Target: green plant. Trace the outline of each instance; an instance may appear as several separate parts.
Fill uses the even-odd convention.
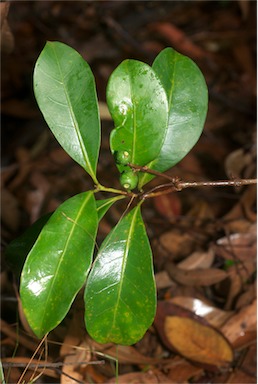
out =
[[[152,66],[135,60],[124,60],[113,72],[107,85],[107,103],[115,125],[110,137],[110,147],[120,174],[121,190],[104,186],[98,180],[97,167],[100,144],[100,120],[94,78],[89,65],[74,49],[60,42],[48,42],[37,60],[34,73],[34,90],[38,105],[49,127],[63,148],[91,177],[95,186],[92,190],[75,195],[60,205],[54,213],[43,218],[18,239],[9,245],[7,252],[11,261],[16,257],[18,248],[25,262],[21,273],[20,292],[23,308],[31,328],[38,337],[42,337],[57,326],[66,315],[78,291],[85,285],[85,321],[88,332],[97,341],[103,343],[133,344],[141,338],[153,321],[156,309],[156,296],[151,249],[141,213],[141,208],[146,198],[152,195],[153,191],[143,190],[146,184],[157,175],[171,168],[188,153],[200,137],[206,117],[208,100],[206,83],[201,72],[193,61],[170,48],[164,49],[156,58]],[[93,260],[98,225],[102,217],[117,200],[126,198],[134,199],[136,204],[130,211],[123,214],[117,224],[105,239]],[[114,197],[99,201],[96,197],[99,191],[113,193]]]

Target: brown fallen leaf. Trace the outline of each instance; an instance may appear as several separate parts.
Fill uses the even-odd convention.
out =
[[[232,362],[233,358],[233,353],[230,345],[228,342],[220,333],[210,326],[206,326],[193,319],[178,317],[180,316],[166,316],[164,324],[164,330],[167,338],[175,350],[176,350],[182,355],[190,360],[201,363],[210,365],[214,365],[217,367],[226,365]]]
[[[247,187],[243,194],[240,200],[223,218],[224,223],[224,227],[226,231],[231,233],[238,232],[246,232],[250,226],[251,223],[256,223],[257,215],[255,211],[256,202],[257,196],[257,190],[255,185]]]
[[[235,233],[225,237],[218,239],[214,248],[217,255],[222,257],[228,260],[241,261],[249,260],[253,258],[254,259],[256,258],[257,246],[256,242],[257,238],[257,226],[258,225],[254,224],[249,227],[249,230],[245,233]]]
[[[219,327],[223,324],[232,316],[233,312],[231,311],[224,311],[213,306],[208,304],[200,299],[192,297],[175,297],[170,300],[174,303],[189,310],[195,314],[204,318],[214,327]]]
[[[257,290],[257,282],[253,282],[255,283],[248,285],[246,289],[238,298],[235,305],[236,310],[238,310],[242,308],[249,304],[256,298]]]
[[[244,337],[245,333],[256,329],[257,317],[257,300],[254,300],[251,304],[241,309],[238,313],[233,316],[222,326],[221,331],[230,342],[234,344],[242,337]]]
[[[129,373],[121,375],[117,378],[112,378],[106,383],[115,384],[119,381],[119,384],[139,384],[137,383],[146,384],[171,384],[171,379],[168,379],[162,372],[155,370],[150,370],[147,372],[141,372]]]
[[[165,264],[165,269],[173,280],[180,284],[191,286],[209,286],[217,283],[223,280],[228,276],[226,271],[214,268],[203,269],[189,270],[185,270],[178,268],[176,264],[170,261]]]
[[[84,375],[84,379],[83,381],[79,381],[80,384],[102,383],[106,383],[107,377],[107,376],[110,377],[112,376],[106,371],[110,371],[108,370],[106,365],[104,372],[100,372],[94,365],[87,365],[83,370]]]
[[[76,352],[74,354],[66,356],[64,359],[64,365],[62,369],[62,372],[60,380],[60,384],[70,384],[72,378],[72,381],[79,380],[77,381],[82,381],[83,379],[81,372],[78,372],[78,362],[80,362],[80,359]]]
[[[239,217],[236,218],[228,219],[227,218],[226,221],[224,221],[223,225],[225,232],[230,233],[243,233],[248,232],[251,225],[250,221],[247,220],[247,219]],[[240,211],[241,209],[238,205],[239,209]]]
[[[81,295],[81,291],[74,304],[72,317],[61,347],[60,350],[60,356],[63,362],[62,372],[60,380],[60,384],[70,384],[71,380],[85,383],[96,382],[103,382],[104,378],[98,371],[97,366],[103,362],[96,360],[98,360],[96,356],[98,356],[97,352],[94,353],[92,346],[89,342],[90,338],[86,336],[83,319],[81,312],[82,299]],[[103,355],[100,354],[100,359],[103,360]],[[86,381],[86,377],[91,379],[87,380]]]
[[[180,354],[186,358],[192,361],[200,364],[207,369],[215,370],[218,367],[226,366],[233,361],[233,354],[231,346],[223,334],[213,327],[203,318],[186,309],[174,304],[170,301],[159,301],[157,308],[157,313],[154,321],[154,325],[164,344],[171,350]]]
[[[60,355],[63,359],[64,364],[62,368],[62,372],[60,380],[60,384],[69,384],[72,378],[79,381],[83,381],[83,375],[79,368],[82,367],[78,364],[83,363],[90,363],[91,359],[91,352],[88,344],[83,338],[84,335],[82,331],[83,328],[78,326],[80,320],[78,318],[78,312],[76,312],[73,317],[61,348],[60,351]]]
[[[201,375],[203,371],[203,369],[197,366],[192,364],[180,356],[175,356],[170,364],[166,367],[169,371],[167,376],[171,381],[171,383],[186,383],[191,382],[190,379],[197,376]]]
[[[192,253],[195,244],[195,240],[193,236],[187,233],[183,233],[182,231],[176,230],[171,230],[161,235],[158,241],[157,240],[153,243],[157,249],[157,252],[164,253],[164,249],[170,255],[170,259],[176,259],[184,257]]]
[[[237,384],[241,383],[256,384],[257,382],[256,375],[251,376],[247,373],[249,372],[244,372],[240,369],[235,369],[231,376],[230,377],[227,381],[227,383]]]
[[[231,308],[234,301],[237,296],[244,290],[246,283],[247,280],[255,273],[256,269],[256,261],[255,259],[247,260],[243,263],[240,264],[236,263],[235,265],[231,266],[229,270],[228,271],[228,276],[230,280],[230,286],[226,302],[223,309],[227,310]]]
[[[193,253],[185,259],[177,264],[178,268],[186,270],[201,269],[205,269],[209,268],[212,264],[215,256],[214,251],[211,247],[207,252],[199,252],[197,251]]]
[[[240,364],[232,373],[227,383],[237,383],[235,384],[244,383],[249,383],[247,384],[257,383],[257,348],[256,344],[253,344],[245,351],[243,359],[241,359]]]
[[[156,285],[157,289],[161,289],[170,287],[176,284],[173,280],[171,280],[167,272],[168,271],[161,271],[157,273],[156,272],[155,277]]]
[[[156,364],[161,362],[161,358],[153,358],[146,356],[145,356],[137,351],[137,349],[132,346],[125,346],[121,345],[115,346],[117,345],[113,345],[109,348],[105,349],[105,354],[119,360],[119,364],[134,364],[145,365]]]

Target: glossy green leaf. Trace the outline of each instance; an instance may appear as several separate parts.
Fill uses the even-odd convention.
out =
[[[139,165],[144,165],[155,159],[159,152],[163,143],[167,129],[168,115],[168,106],[166,94],[160,81],[151,67],[144,63],[134,60],[125,60],[117,67],[110,77],[107,88],[107,103],[112,117],[115,123],[115,128],[111,133],[110,141],[111,151],[115,156],[117,152],[126,151],[129,153],[132,163]],[[124,165],[116,164],[120,172],[124,169]]]
[[[74,49],[60,42],[47,42],[36,63],[34,73],[34,92],[40,109],[48,125],[58,141],[68,154],[86,170],[96,183],[96,171],[100,142],[100,125],[98,105],[96,93],[94,77],[88,64]]]
[[[98,216],[99,220],[103,219],[102,218],[113,204],[117,201],[125,198],[125,196],[123,196],[119,195],[111,198],[100,200],[96,200],[96,204]]]
[[[27,319],[32,329],[37,336],[41,337],[54,328],[60,323],[67,313],[77,293],[81,288],[85,282],[91,264],[98,224],[98,219],[96,206],[94,196],[92,192],[84,192],[69,199],[59,206],[42,230],[37,240],[29,254],[25,263],[21,277],[20,291],[23,308]]]
[[[153,321],[156,309],[156,295],[153,268],[152,254],[140,210],[140,206],[137,206],[128,214],[120,220],[104,241],[100,248],[99,252],[87,280],[85,292],[85,303],[86,307],[85,316],[86,327],[90,335],[97,341],[103,343],[111,342],[128,345],[135,343],[142,337]]]
[[[169,109],[169,121],[167,130],[165,140],[157,158],[148,165],[148,167],[157,171],[163,172],[169,169],[182,160],[197,142],[202,132],[206,117],[208,104],[208,97],[207,86],[204,78],[198,66],[189,58],[177,52],[171,48],[165,48],[156,58],[153,64],[153,68],[160,79],[167,94]],[[140,177],[139,188],[155,177],[149,174],[141,174]]]
[[[26,231],[17,238],[11,241],[7,246],[5,250],[5,254],[6,260],[13,273],[19,277],[21,273],[26,258],[34,244],[38,236],[42,229],[49,219],[53,213],[47,213],[30,226]]]

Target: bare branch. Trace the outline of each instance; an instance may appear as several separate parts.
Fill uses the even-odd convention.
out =
[[[215,187],[224,187],[231,186],[238,187],[246,185],[250,185],[257,184],[257,179],[246,179],[226,180],[210,181],[188,182],[183,181],[178,178],[174,178],[172,182],[170,183],[160,185],[154,188],[149,191],[142,194],[142,198],[144,199],[166,194],[173,192],[180,191],[187,188],[204,187],[210,186]]]
[[[166,194],[188,188],[205,187],[227,187],[231,186],[235,187],[239,187],[247,185],[257,184],[257,179],[236,179],[228,180],[206,181],[188,182],[184,181],[177,177],[171,177],[167,175],[154,170],[149,169],[147,166],[140,166],[129,163],[128,165],[133,169],[140,172],[144,172],[170,180],[170,183],[163,184],[155,187],[148,192],[144,192],[141,196],[142,199],[149,198],[161,195]]]

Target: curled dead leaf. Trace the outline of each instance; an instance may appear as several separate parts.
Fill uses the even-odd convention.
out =
[[[235,233],[225,237],[219,239],[216,244],[215,247],[216,254],[228,260],[240,260],[244,262],[246,260],[250,260],[251,258],[255,259],[256,257],[257,246],[256,242],[257,238],[257,226],[258,225],[254,224],[249,227],[249,230],[245,233]]]
[[[178,262],[178,267],[181,269],[187,270],[191,270],[199,268],[200,269],[204,269],[209,268],[212,264],[214,260],[215,254],[214,256],[214,251],[211,247],[207,252],[199,252],[197,251],[193,253],[185,259],[179,263]]]
[[[189,286],[209,286],[217,283],[223,280],[228,276],[226,271],[214,268],[204,269],[189,270],[185,270],[178,268],[176,264],[171,262],[166,262],[165,268],[171,278],[178,283]]]

